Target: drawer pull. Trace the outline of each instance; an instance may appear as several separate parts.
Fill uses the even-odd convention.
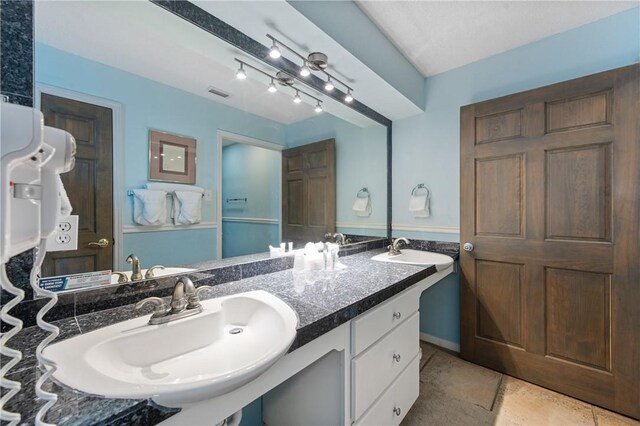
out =
[[[401,358],[400,354],[394,354],[393,357],[394,361],[399,362],[400,362]]]
[[[400,319],[401,317],[401,312],[394,312],[393,314],[393,318],[396,319]]]
[[[396,416],[400,416],[402,412],[400,407],[395,407],[393,410],[393,411]]]

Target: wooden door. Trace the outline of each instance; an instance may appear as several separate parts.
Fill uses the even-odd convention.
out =
[[[461,108],[461,241],[474,244],[473,250],[461,252],[461,356],[468,360],[636,418],[640,417],[640,112],[640,66],[634,65]]]
[[[323,241],[325,232],[335,232],[336,203],[335,196],[335,140],[331,139],[282,151],[282,181],[283,195],[282,199],[283,233],[283,240],[300,244],[312,241]]]
[[[78,251],[47,252],[43,268],[43,276],[53,276],[92,271],[112,269],[113,220],[112,165],[113,140],[112,133],[112,109],[42,93],[41,107],[45,120],[45,125],[66,130],[75,137],[77,145],[76,161],[73,170],[60,176],[61,177],[73,208],[72,214],[79,215]],[[104,238],[110,243],[105,247],[90,246],[89,242],[96,242]]]

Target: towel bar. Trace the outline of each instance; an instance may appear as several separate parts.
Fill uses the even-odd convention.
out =
[[[419,190],[424,189],[427,193],[427,197],[430,197],[430,192],[428,188],[423,184],[422,183],[417,185],[416,185],[411,192],[411,195],[414,196]]]
[[[133,190],[128,190],[127,193],[128,196],[133,196],[134,194]],[[171,196],[171,192],[167,192],[167,196]],[[205,195],[203,193],[202,195],[203,199]],[[143,189],[145,188],[140,188]]]
[[[244,198],[227,198],[226,201],[227,203],[234,202],[247,202],[247,198],[246,197]]]

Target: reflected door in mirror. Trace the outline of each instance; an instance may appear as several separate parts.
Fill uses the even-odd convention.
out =
[[[335,139],[330,139],[323,141],[285,150],[282,157],[283,177],[283,232],[283,241],[293,241],[296,245],[311,241],[320,241],[324,239],[324,234],[328,232],[335,232],[336,205],[335,170]]]
[[[72,171],[61,175],[62,180],[73,208],[72,214],[79,215],[78,250],[70,251],[48,252],[42,270],[42,276],[53,276],[112,269],[113,214],[112,197],[113,168],[112,161],[113,144],[112,129],[112,109],[42,93],[41,107],[45,120],[45,125],[66,130],[75,137],[77,145],[76,162]]]

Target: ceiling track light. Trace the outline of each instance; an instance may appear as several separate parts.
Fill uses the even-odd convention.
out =
[[[302,65],[298,71],[299,76],[304,77],[311,75],[311,71],[315,71],[323,73],[328,78],[323,88],[329,92],[333,91],[335,87],[335,83],[339,83],[348,93],[341,99],[347,103],[353,102],[353,88],[348,85],[326,70],[328,66],[328,59],[327,55],[321,52],[312,52],[304,56],[286,44],[269,34],[265,35],[272,41],[272,47],[269,53],[271,57],[276,58],[270,54],[276,47],[278,54],[277,58],[281,56],[280,47],[285,49],[302,60]],[[337,100],[341,94],[339,93],[333,96]],[[305,84],[310,85],[307,81]]]
[[[271,93],[273,93],[277,92],[277,88],[274,82],[274,80],[272,77],[271,82],[268,87],[268,91]]]
[[[333,91],[333,90],[335,87],[332,82],[331,77],[328,77],[328,79],[324,87],[325,90],[328,91]]]
[[[272,47],[271,47],[269,52],[269,56],[274,59],[277,59],[281,57],[281,52],[275,40],[273,40],[273,42]]]
[[[348,103],[351,103],[353,101],[353,97],[351,91],[351,89],[348,89],[347,95],[345,96],[344,101]]]
[[[315,112],[322,112],[322,101],[318,98],[298,88],[293,88],[294,78],[284,71],[278,71],[276,75],[274,76],[268,73],[239,59],[234,58],[240,65],[239,73],[241,69],[245,79],[246,75],[244,72],[244,66],[264,75],[270,79],[270,83],[268,86],[268,91],[274,94],[277,90],[276,81],[284,87],[289,87],[295,90],[295,95],[292,101],[297,104],[302,102],[302,97],[299,95],[302,94],[316,101]]]
[[[237,71],[236,76],[237,79],[243,80],[247,78],[246,74],[243,67],[243,63],[240,63],[240,67]]]

